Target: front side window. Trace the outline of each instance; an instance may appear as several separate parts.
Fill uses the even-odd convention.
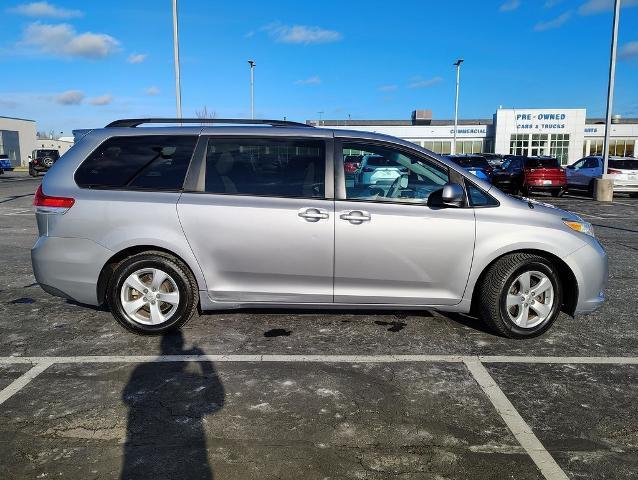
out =
[[[354,175],[346,175],[346,199],[417,203],[426,203],[430,194],[442,188],[449,180],[449,172],[445,167],[418,157],[390,148],[375,145],[343,144],[343,153],[355,148],[362,152],[362,160],[358,172]]]
[[[76,182],[81,188],[119,188],[165,190],[181,190],[197,139],[195,135],[145,135],[138,136],[113,137],[103,143],[81,164],[75,175]]]
[[[209,193],[300,198],[324,198],[325,190],[325,147],[322,141],[242,139],[219,139],[211,138],[207,144],[206,164],[205,191]]]

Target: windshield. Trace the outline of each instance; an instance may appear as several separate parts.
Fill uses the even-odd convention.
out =
[[[559,164],[557,159],[553,158],[525,158],[525,167],[530,169],[549,168],[559,168]]]

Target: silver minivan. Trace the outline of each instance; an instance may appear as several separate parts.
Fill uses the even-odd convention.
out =
[[[481,318],[498,334],[514,338],[534,337],[547,330],[562,310],[570,315],[592,312],[603,303],[608,260],[589,223],[572,213],[526,199],[513,198],[435,154],[398,138],[364,132],[317,128],[293,122],[257,120],[180,120],[197,126],[157,126],[178,123],[175,119],[116,120],[105,128],[89,131],[56,163],[43,180],[34,200],[39,236],[32,250],[33,269],[38,282],[46,292],[89,305],[107,304],[119,323],[138,334],[157,334],[180,327],[198,310],[205,311],[251,307],[297,308],[420,309],[469,313]],[[388,182],[368,182],[374,175],[345,176],[343,159],[351,154],[385,159],[381,167],[401,173]]]

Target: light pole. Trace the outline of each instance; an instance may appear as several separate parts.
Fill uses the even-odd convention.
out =
[[[606,122],[604,142],[604,149],[603,153],[604,157],[603,175],[607,174],[609,158],[609,144],[614,92],[617,45],[620,8],[620,0],[615,0],[611,49],[610,58],[609,77],[607,101]]]
[[[175,80],[176,96],[176,104],[177,118],[182,118],[181,93],[180,72],[179,49],[178,20],[177,0],[172,0],[173,24],[174,55]]]
[[[463,59],[459,59],[452,65],[456,66],[456,84],[455,107],[454,125],[453,138],[453,142],[451,150],[451,154],[456,154],[457,133],[458,121],[458,108],[459,100],[460,78],[460,66],[464,61]]]
[[[251,119],[254,119],[254,68],[256,64],[253,60],[249,60],[248,63],[250,66],[250,87],[251,115]]]
[[[322,125],[323,117],[324,112],[322,111],[320,111],[318,112],[319,116],[319,126],[321,126]]]

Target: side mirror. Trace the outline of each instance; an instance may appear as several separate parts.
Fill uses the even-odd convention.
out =
[[[572,170],[575,168],[574,165],[569,165],[564,168]]]
[[[448,183],[443,187],[442,192],[442,204],[445,206],[458,208],[463,206],[465,202],[465,192],[462,186],[458,184],[454,183]]]

